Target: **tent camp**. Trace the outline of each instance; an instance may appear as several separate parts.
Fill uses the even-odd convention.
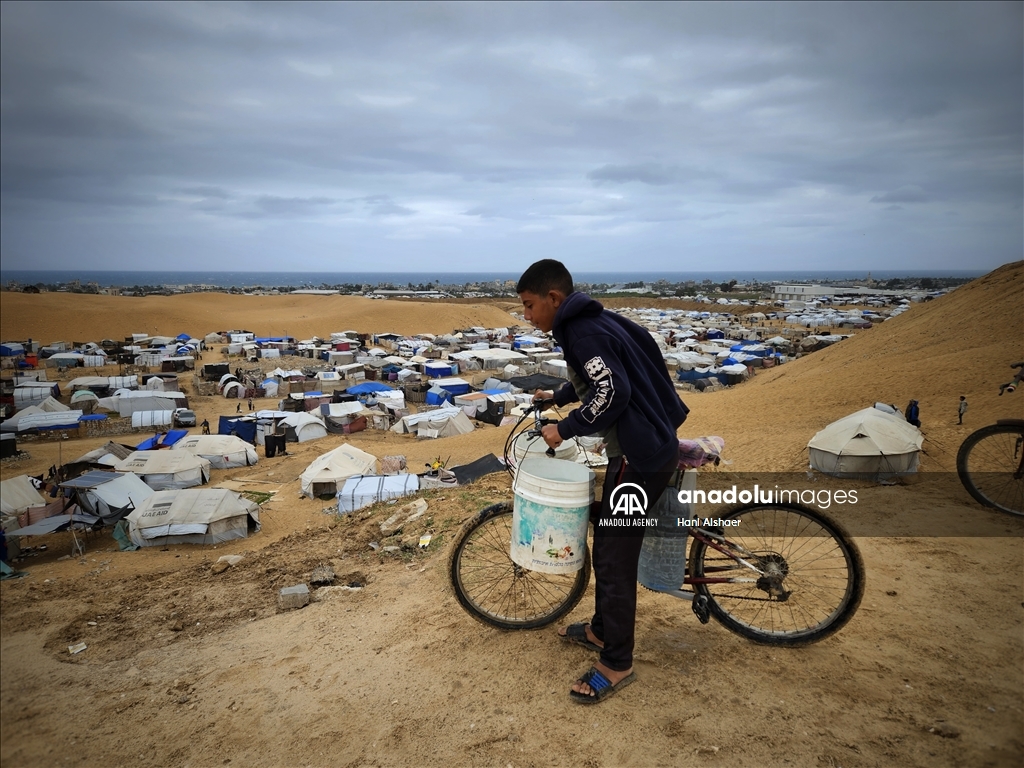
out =
[[[811,466],[821,472],[838,477],[862,477],[869,476],[881,479],[917,472],[918,455],[923,443],[921,432],[901,418],[872,407],[863,409],[832,423],[816,434],[808,444]]]
[[[73,494],[79,507],[90,514],[99,517],[105,525],[113,525],[156,492],[147,485],[136,474],[101,471],[90,471],[78,477],[60,484],[61,488]]]
[[[163,546],[169,544],[215,544],[246,537],[260,528],[258,505],[226,489],[213,488],[209,489],[167,490],[154,493],[127,516],[129,538],[138,546]]]
[[[125,459],[118,462],[113,469],[119,472],[132,472],[142,477],[145,483],[155,490],[188,488],[206,483],[209,479],[211,465],[209,460],[193,455],[186,451],[164,450],[162,451],[135,451]]]
[[[255,447],[238,437],[227,435],[198,435],[184,438],[175,445],[173,450],[185,451],[208,460],[213,468],[222,469],[255,465],[258,459]]]
[[[334,496],[340,489],[343,482],[348,478],[358,475],[374,474],[377,470],[377,458],[350,445],[345,444],[320,456],[310,464],[300,476],[301,493],[311,498],[327,495]]]

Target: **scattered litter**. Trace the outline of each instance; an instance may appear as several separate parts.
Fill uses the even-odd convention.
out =
[[[400,551],[400,546],[390,545],[382,548],[384,552],[392,553]]]
[[[369,542],[369,547],[375,551],[379,550],[380,546],[378,542],[372,541],[373,542]]]
[[[230,566],[234,566],[243,560],[243,555],[225,555],[220,557],[219,557],[217,562],[226,562]]]
[[[93,627],[98,626],[98,623],[94,621],[90,621],[86,623],[88,624],[86,625]]]
[[[432,534],[426,534],[421,536],[419,540],[419,547],[423,549],[427,548],[432,538]]]
[[[69,654],[77,654],[87,649],[87,644],[84,642],[79,642],[79,643],[68,646]]]

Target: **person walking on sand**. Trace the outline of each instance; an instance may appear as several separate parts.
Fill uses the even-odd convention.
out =
[[[919,417],[919,406],[917,400],[910,400],[906,409],[905,418],[907,422],[920,429],[921,423]]]
[[[254,410],[253,402],[252,397],[248,398],[248,409],[250,412]]]
[[[589,623],[570,625],[558,633],[567,640],[599,652],[601,658],[571,686],[570,697],[581,704],[597,703],[635,680],[633,665],[638,560],[645,530],[599,525],[603,519],[610,519],[613,491],[627,483],[642,489],[652,506],[665,490],[679,462],[677,429],[689,412],[676,393],[658,346],[646,330],[616,313],[606,311],[599,302],[574,289],[571,274],[561,262],[545,259],[530,265],[515,287],[523,304],[525,319],[543,332],[552,332],[563,352],[569,370],[581,381],[582,403],[562,421],[544,426],[541,435],[549,447],[555,449],[565,440],[579,436],[606,433],[613,425],[623,455],[609,457],[603,496],[596,513],[592,559],[596,579],[594,616]],[[556,405],[567,405],[581,398],[571,380],[554,392],[538,392],[536,399],[553,399]]]
[[[965,396],[960,396],[960,400],[958,410],[958,415],[959,419],[958,424],[962,425],[963,421],[962,420],[964,415],[968,409],[968,403]]]
[[[241,403],[237,403],[236,406],[236,414],[239,413],[241,413]]]

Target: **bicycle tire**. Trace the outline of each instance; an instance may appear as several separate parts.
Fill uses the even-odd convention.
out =
[[[981,428],[967,437],[961,445],[957,455],[957,473],[965,488],[973,498],[983,505],[1017,516],[1024,516],[1024,477],[1021,473],[1024,450],[1024,422],[1016,423],[999,423]]]
[[[458,601],[469,614],[483,623],[505,630],[535,629],[549,625],[570,612],[582,599],[590,580],[591,562],[589,547],[585,550],[583,568],[572,574],[547,574],[525,569],[512,562],[510,555],[511,531],[513,506],[510,501],[488,506],[472,518],[461,528],[450,551],[448,566],[452,589]]]
[[[712,616],[726,628],[758,644],[785,646],[799,646],[819,641],[833,634],[847,624],[857,610],[864,593],[864,567],[860,553],[841,526],[819,512],[796,504],[746,504],[718,516],[724,519],[739,520],[738,526],[724,526],[725,537],[754,553],[753,564],[779,578],[774,584],[767,576],[758,578],[747,568],[702,542],[694,539],[689,556],[689,573],[696,577],[722,576],[749,579],[748,583],[717,584],[695,583],[692,587],[697,594],[705,596]],[[785,597],[771,593],[775,586]]]

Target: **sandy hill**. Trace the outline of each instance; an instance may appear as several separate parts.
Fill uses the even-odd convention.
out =
[[[741,387],[708,395],[690,395],[684,398],[693,411],[682,431],[688,434],[719,434],[726,437],[729,453],[743,456],[734,469],[795,469],[806,464],[805,444],[813,434],[831,421],[878,401],[893,403],[903,410],[910,399],[919,399],[926,451],[935,463],[931,468],[954,469],[957,446],[969,432],[998,418],[1024,415],[1024,392],[998,398],[997,386],[1013,377],[1009,365],[1024,359],[1024,261],[1002,267],[934,301],[918,304],[903,314],[839,344],[764,373]],[[970,407],[963,426],[956,426],[959,395],[966,395]]]
[[[513,320],[506,312],[494,305],[400,302],[335,295],[248,296],[216,293],[198,293],[169,296],[119,297],[61,293],[25,294],[4,292],[0,304],[0,334],[5,339],[35,338],[47,343],[57,340],[98,341],[104,338],[122,338],[133,333],[175,336],[184,332],[201,337],[212,331],[241,328],[268,335],[288,334],[300,338],[352,329],[362,332],[443,333],[470,326],[505,327]]]

